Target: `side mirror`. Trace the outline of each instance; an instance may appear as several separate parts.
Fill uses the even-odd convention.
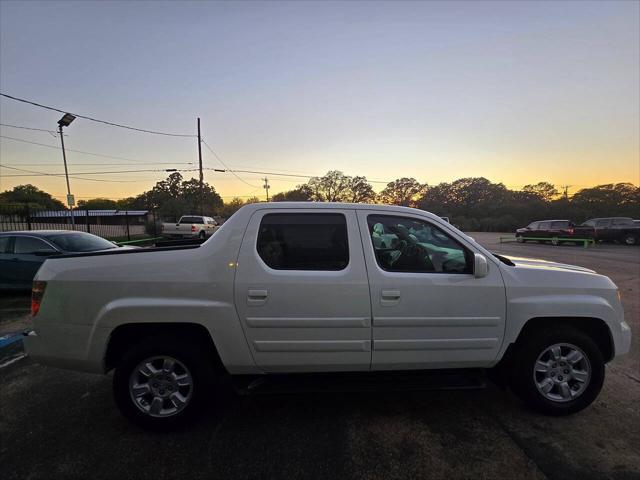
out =
[[[487,276],[489,272],[488,262],[485,256],[479,253],[474,253],[474,276],[477,278],[482,278]]]

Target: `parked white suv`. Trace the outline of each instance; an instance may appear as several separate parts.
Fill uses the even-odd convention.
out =
[[[631,335],[624,318],[616,287],[610,279],[585,268],[536,260],[497,257],[437,216],[415,209],[375,205],[282,202],[253,204],[241,208],[203,245],[63,256],[47,259],[37,274],[33,292],[34,330],[26,339],[26,350],[37,362],[101,374],[115,368],[114,389],[117,404],[127,417],[146,426],[165,428],[187,421],[215,394],[215,380],[223,375],[260,376],[276,373],[455,369],[459,368],[498,369],[516,393],[533,407],[550,414],[568,414],[585,408],[596,398],[603,384],[605,363],[629,351]]]
[[[197,238],[204,239],[212,235],[217,229],[217,223],[213,218],[204,216],[194,215],[186,215],[181,217],[177,223],[163,223],[161,226],[161,232],[163,236],[174,238]]]

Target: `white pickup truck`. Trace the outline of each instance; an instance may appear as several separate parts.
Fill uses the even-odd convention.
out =
[[[161,232],[163,236],[175,238],[197,238],[204,239],[212,235],[217,229],[217,222],[211,217],[192,215],[186,215],[181,217],[177,223],[163,223],[161,226]]]
[[[365,372],[373,378],[383,371],[457,369],[495,369],[525,402],[549,414],[569,414],[583,409],[595,399],[603,384],[606,363],[630,349],[631,334],[613,281],[586,268],[543,261],[494,255],[438,216],[416,209],[375,205],[282,202],[253,204],[241,208],[203,245],[59,256],[47,259],[36,275],[33,291],[33,331],[24,334],[28,355],[44,364],[97,373],[114,370],[114,393],[118,406],[129,419],[151,428],[169,428],[189,420],[216,395],[219,378],[283,378],[269,374],[329,372]]]

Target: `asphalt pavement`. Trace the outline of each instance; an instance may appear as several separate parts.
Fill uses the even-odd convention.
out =
[[[470,234],[496,252],[554,260],[586,266],[610,276],[622,290],[627,321],[635,334],[631,354],[608,365],[606,383],[598,400],[587,410],[569,417],[548,417],[529,411],[509,391],[493,386],[479,390],[291,394],[249,397],[226,396],[224,402],[214,405],[203,420],[187,430],[167,434],[149,433],[129,424],[118,412],[111,397],[111,376],[97,376],[39,366],[26,357],[0,368],[0,476],[5,479],[143,478],[164,479],[322,478],[349,479],[460,478],[640,479],[640,248],[604,244],[591,248],[530,244],[498,243],[498,234]],[[27,322],[28,296],[18,300],[0,300],[0,334]]]

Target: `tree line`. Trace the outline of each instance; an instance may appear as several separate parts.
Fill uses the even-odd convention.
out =
[[[427,210],[441,216],[448,216],[452,223],[467,231],[509,231],[535,220],[548,219],[567,219],[580,223],[589,218],[605,216],[623,216],[640,218],[640,187],[627,183],[606,184],[582,189],[572,195],[561,194],[553,184],[543,182],[527,185],[522,190],[511,190],[501,183],[494,183],[483,177],[472,177],[431,185],[420,182],[414,178],[400,178],[388,183],[380,192],[376,192],[364,176],[349,176],[335,169],[320,177],[314,177],[290,190],[274,194],[271,201],[291,201],[379,203],[412,207]],[[204,215],[228,217],[245,204],[259,202],[257,196],[243,200],[236,197],[225,203],[212,185],[204,183],[202,203],[199,181],[194,178],[185,180],[179,172],[174,172],[150,189],[136,196],[118,200],[100,198],[78,201],[78,208],[131,210],[135,209],[154,210],[160,218],[172,221],[187,213],[200,213],[201,203]],[[0,203],[26,203],[35,208],[64,209],[64,204],[32,185],[22,185],[0,194]]]

